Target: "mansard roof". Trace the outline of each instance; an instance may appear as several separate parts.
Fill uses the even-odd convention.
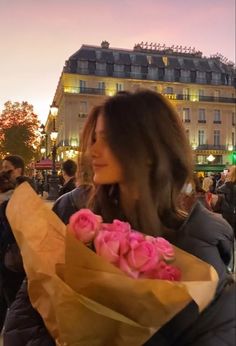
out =
[[[134,50],[130,50],[113,48],[109,48],[108,42],[107,45],[99,46],[82,45],[80,49],[72,55],[67,60],[64,68],[64,72],[71,73],[78,73],[77,70],[78,61],[87,61],[91,64],[96,62],[99,63],[113,64],[147,66],[162,68],[182,69],[194,71],[211,72],[233,75],[235,73],[232,65],[227,64],[214,57],[209,58],[203,57],[201,52],[191,53],[177,53],[170,49],[160,51],[156,50],[147,50],[135,47]],[[163,56],[168,58],[166,62],[164,61]]]

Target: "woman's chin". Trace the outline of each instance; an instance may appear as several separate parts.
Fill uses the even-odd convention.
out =
[[[105,177],[100,176],[95,174],[93,178],[94,183],[98,185],[106,185],[113,184],[118,183],[113,180],[114,179],[109,179]]]

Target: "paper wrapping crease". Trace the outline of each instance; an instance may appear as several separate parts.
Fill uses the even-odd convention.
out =
[[[105,345],[124,346],[136,346],[144,344],[154,333],[187,305],[193,299],[201,311],[210,303],[214,296],[218,281],[218,277],[214,268],[197,258],[175,247],[176,255],[176,264],[182,269],[182,282],[173,282],[162,280],[134,280],[106,261],[74,238],[63,223],[50,209],[32,189],[28,183],[23,183],[14,192],[8,204],[7,211],[7,216],[22,254],[24,266],[28,279],[29,294],[32,305],[39,311],[48,329],[58,345],[99,346]]]

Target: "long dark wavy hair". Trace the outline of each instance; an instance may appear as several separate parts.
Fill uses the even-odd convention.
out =
[[[148,90],[141,90],[134,93],[125,92],[119,93],[115,96],[108,99],[100,106],[95,107],[91,112],[85,125],[82,137],[82,148],[81,163],[83,171],[92,172],[87,150],[91,145],[98,116],[102,114],[104,116],[107,141],[113,153],[120,162],[128,186],[134,185],[139,196],[133,208],[128,207],[132,204],[127,201],[127,207],[122,210],[119,204],[119,190],[117,186],[105,185],[97,186],[90,202],[90,207],[92,200],[95,211],[100,212],[105,220],[109,222],[118,217],[129,221],[133,228],[148,234],[156,236],[163,234],[163,229],[179,227],[186,215],[181,212],[178,205],[178,196],[185,182],[189,180],[192,174],[192,153],[181,121],[176,111],[164,96]]]

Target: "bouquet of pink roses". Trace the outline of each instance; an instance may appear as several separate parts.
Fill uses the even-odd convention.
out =
[[[28,281],[28,291],[32,305],[40,313],[48,330],[58,345],[83,346],[101,346],[105,345],[122,346],[141,346],[160,328],[194,300],[201,312],[210,303],[214,296],[218,280],[215,270],[208,264],[172,245],[161,238],[147,237],[131,229],[129,224],[116,220],[111,224],[104,224],[101,218],[84,209],[73,216],[68,228],[37,195],[27,183],[22,183],[14,192],[7,206],[7,216],[21,252]]]
[[[161,237],[154,238],[133,230],[128,222],[123,222],[115,219],[112,224],[103,223],[101,216],[96,215],[88,209],[82,209],[72,215],[69,223],[71,231],[75,234],[76,238],[88,246],[92,244],[97,254],[119,268],[128,275],[133,278],[142,278],[168,280],[174,280],[179,281],[181,277],[180,269],[170,263],[174,261],[175,255],[173,246],[168,241]]]

